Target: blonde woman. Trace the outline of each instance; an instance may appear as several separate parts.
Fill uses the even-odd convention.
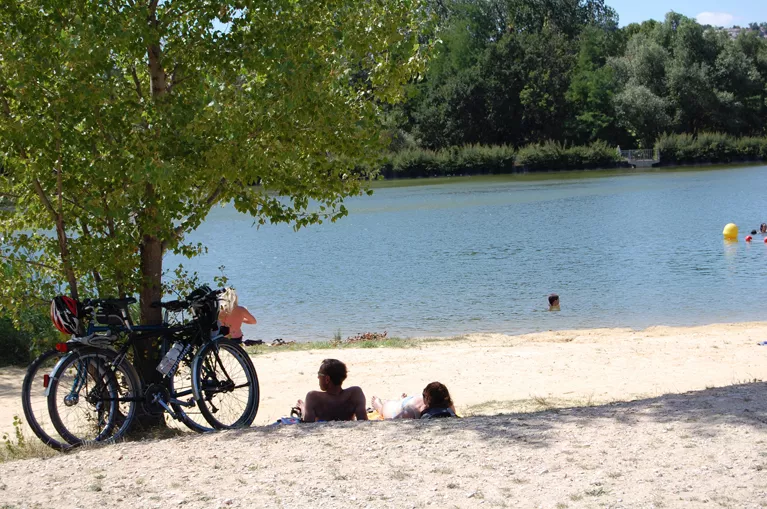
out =
[[[228,336],[232,339],[238,340],[243,340],[242,324],[256,324],[258,320],[244,307],[238,305],[238,298],[234,289],[230,287],[225,289],[224,293],[219,296],[219,320],[220,324],[229,328],[229,332]]]

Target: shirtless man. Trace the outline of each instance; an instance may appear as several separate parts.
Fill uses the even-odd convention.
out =
[[[347,375],[346,365],[337,359],[325,359],[320,366],[318,377],[320,391],[311,391],[307,393],[305,401],[299,400],[298,407],[302,413],[302,422],[349,420],[368,420],[366,408],[366,399],[361,388],[355,386],[344,389],[341,386]]]

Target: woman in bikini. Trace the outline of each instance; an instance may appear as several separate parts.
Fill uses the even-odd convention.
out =
[[[256,324],[257,320],[245,307],[239,306],[237,294],[233,288],[227,288],[219,297],[219,303],[220,307],[219,314],[219,321],[221,325],[228,327],[229,331],[229,338],[243,340],[242,324]]]

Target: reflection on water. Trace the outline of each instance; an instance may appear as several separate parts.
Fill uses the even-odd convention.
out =
[[[723,243],[721,230],[728,221],[738,224],[743,233],[767,221],[760,190],[767,184],[765,166],[725,170],[558,174],[541,176],[466,178],[404,187],[386,182],[374,195],[347,200],[350,215],[336,223],[313,226],[294,233],[287,225],[270,225],[256,229],[251,218],[239,214],[231,207],[215,209],[191,239],[208,245],[208,255],[192,260],[168,257],[166,268],[181,261],[210,281],[222,263],[241,300],[258,319],[259,325],[245,329],[246,335],[264,339],[329,339],[339,329],[344,337],[366,331],[384,331],[396,336],[449,335],[480,331],[512,333],[550,329],[613,326],[642,327],[657,324],[689,324],[760,319],[759,304],[767,295],[761,281],[767,270],[767,248],[760,234],[752,242]],[[562,312],[545,313],[550,292],[561,295]]]

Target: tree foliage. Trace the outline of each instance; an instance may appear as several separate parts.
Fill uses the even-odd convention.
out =
[[[142,320],[159,322],[159,311],[149,305],[162,297],[162,257],[168,251],[192,256],[204,248],[185,241],[185,235],[196,228],[215,204],[233,202],[237,210],[253,215],[257,222],[287,222],[299,227],[344,216],[343,198],[361,193],[362,163],[383,148],[379,111],[402,96],[402,85],[424,70],[431,10],[419,0],[390,0],[314,2],[290,0],[211,2],[204,0],[18,0],[0,8],[0,151],[4,162],[0,193],[13,204],[0,210],[1,254],[7,280],[0,293],[0,305],[12,315],[65,289],[74,296],[140,294]]]
[[[719,131],[738,136],[763,136],[767,122],[767,34],[757,23],[734,39],[722,29],[703,25],[673,11],[661,22],[651,20],[617,29],[617,14],[600,1],[554,0],[441,0],[441,43],[423,81],[412,85],[408,100],[402,108],[398,128],[412,136],[418,146],[433,150],[464,144],[507,144],[515,147],[552,140],[567,144],[587,144],[599,140],[622,146],[651,146],[662,133]]]

